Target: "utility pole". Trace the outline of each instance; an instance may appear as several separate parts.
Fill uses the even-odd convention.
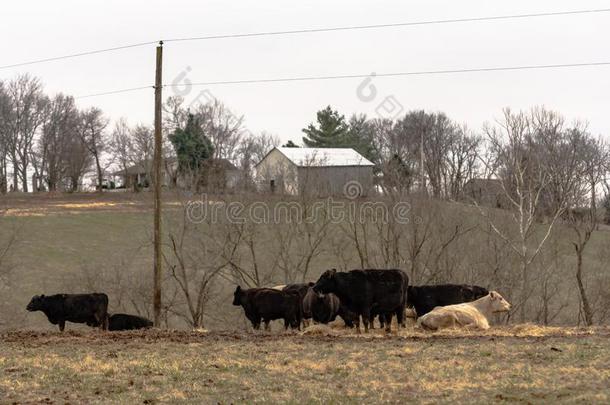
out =
[[[420,130],[420,164],[420,187],[423,195],[426,193],[425,174],[424,162],[425,158],[424,147],[424,129]]]
[[[162,264],[161,239],[161,197],[162,179],[161,177],[162,153],[162,69],[163,43],[161,40],[156,50],[156,65],[155,88],[154,151],[154,288],[153,295],[154,327],[160,327],[161,307],[161,286]]]

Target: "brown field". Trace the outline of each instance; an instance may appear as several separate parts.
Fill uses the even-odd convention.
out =
[[[286,403],[488,403],[492,402],[555,403],[608,403],[610,399],[610,328],[546,328],[530,325],[508,327],[500,327],[484,333],[449,332],[426,334],[410,328],[390,335],[377,331],[369,335],[357,335],[344,330],[315,326],[303,333],[255,333],[157,331],[113,333],[95,331],[39,332],[6,332],[0,336],[0,403],[241,403],[245,402]]]

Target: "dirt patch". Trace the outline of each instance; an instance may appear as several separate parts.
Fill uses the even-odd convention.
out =
[[[17,403],[251,403],[255,402],[272,403],[486,403],[504,401],[531,403],[558,403],[565,402],[608,403],[610,382],[610,351],[608,328],[542,328],[529,325],[509,328],[498,328],[482,334],[463,333],[423,334],[410,330],[388,335],[382,332],[363,335],[322,327],[314,327],[302,332],[274,333],[253,333],[155,330],[114,333],[93,330],[58,332],[18,331],[0,334],[0,402]]]
[[[224,331],[195,331],[152,329],[135,331],[115,332],[105,332],[94,329],[87,331],[68,330],[64,332],[34,331],[10,331],[0,334],[0,342],[11,343],[20,343],[26,345],[43,345],[59,343],[90,344],[110,344],[124,342],[134,342],[146,344],[169,343],[197,343],[227,341],[240,341],[249,342],[290,340],[297,341],[374,341],[378,340],[393,341],[483,340],[521,339],[538,340],[552,338],[561,338],[576,339],[588,336],[610,338],[610,327],[572,328],[546,327],[530,324],[505,327],[497,327],[483,332],[465,331],[456,329],[430,333],[408,328],[390,334],[380,330],[375,330],[368,334],[358,334],[354,330],[345,328],[333,328],[323,325],[314,325],[300,332],[292,331],[274,333],[258,331],[252,333]]]
[[[37,217],[51,215],[74,214],[94,212],[140,212],[153,210],[152,194],[145,192],[138,193],[128,192],[106,192],[104,193],[48,193],[26,194],[18,193],[2,196],[1,215],[8,217]],[[170,206],[176,203],[176,195],[166,194],[164,198]]]

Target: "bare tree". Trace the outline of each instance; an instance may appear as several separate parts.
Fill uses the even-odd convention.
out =
[[[569,225],[573,232],[572,242],[577,258],[575,275],[580,299],[581,309],[585,324],[589,326],[593,324],[594,313],[584,281],[585,276],[583,264],[585,251],[594,231],[598,230],[598,223],[599,219],[596,201],[596,191],[606,175],[606,164],[610,155],[606,144],[601,140],[593,140],[588,133],[579,127],[570,130],[571,139],[579,150],[578,158],[582,169],[577,175],[578,186],[574,188],[575,192],[573,193],[565,216]],[[589,196],[588,204],[583,207],[582,202]]]
[[[82,113],[81,116],[80,135],[81,141],[92,157],[95,164],[97,177],[97,186],[99,191],[102,192],[103,180],[102,154],[107,146],[107,142],[105,130],[108,124],[108,120],[103,115],[102,111],[98,108],[93,107]]]
[[[255,165],[262,160],[267,153],[276,146],[280,145],[279,137],[262,132],[259,136],[248,133],[240,140],[239,150],[238,154],[240,158],[239,166],[244,174],[244,188],[247,189],[254,181],[252,176]]]
[[[115,124],[111,136],[108,149],[112,156],[114,161],[118,164],[122,171],[126,171],[130,166],[134,164],[135,157],[133,153],[133,143],[131,135],[131,131],[127,121],[125,118],[120,118]]]
[[[152,163],[154,151],[154,133],[153,128],[141,124],[134,127],[130,132],[130,136],[132,140],[132,153],[134,157],[134,162],[142,164],[147,172],[147,176],[152,179]]]
[[[441,171],[443,176],[444,194],[447,198],[457,200],[461,197],[463,188],[466,183],[477,175],[478,171],[478,162],[479,150],[481,143],[481,137],[471,133],[465,125],[461,127],[456,127],[450,140],[445,160],[445,164]]]
[[[20,179],[24,193],[28,191],[28,181],[27,176],[35,137],[40,127],[44,122],[47,109],[48,100],[42,91],[42,85],[38,79],[25,74],[10,81],[6,87],[9,107],[7,113],[5,138],[8,151],[13,167],[13,188],[17,191]]]
[[[65,157],[64,158],[66,166],[65,181],[66,179],[66,188],[73,192],[79,191],[78,190],[84,175],[91,166],[93,162],[93,159],[88,149],[81,139],[80,132],[67,140]]]
[[[9,99],[8,95],[5,90],[4,83],[0,81],[0,194],[4,194],[7,192],[8,184],[8,158],[9,160],[8,151],[8,136],[10,112]]]
[[[42,127],[41,137],[38,140],[36,150],[40,168],[37,172],[40,181],[45,180],[47,184],[49,191],[53,191],[57,190],[59,185],[67,174],[68,169],[67,156],[70,152],[70,144],[78,135],[79,113],[75,106],[73,97],[59,94],[52,99],[49,108],[49,113]]]
[[[228,264],[223,255],[223,250],[219,249],[215,239],[218,235],[202,231],[211,223],[198,224],[189,218],[186,204],[177,217],[167,219],[167,243],[163,252],[163,256],[168,273],[182,299],[184,310],[179,309],[180,305],[171,309],[173,313],[181,318],[194,329],[204,327],[204,317],[209,314],[208,305],[214,294],[215,283],[221,272]]]
[[[228,107],[218,100],[216,99],[207,103],[196,106],[192,112],[198,119],[206,136],[210,139],[214,149],[213,159],[228,159],[232,161],[236,160],[236,154],[239,150],[240,142],[244,131],[243,124],[244,121],[243,116],[238,116],[232,113]]]
[[[519,308],[521,321],[526,319],[526,304],[532,292],[530,266],[542,250],[559,218],[566,208],[569,194],[574,187],[576,166],[572,164],[568,170],[573,174],[565,178],[570,180],[564,185],[564,189],[547,213],[548,219],[547,224],[539,224],[540,215],[543,210],[545,194],[554,176],[551,163],[556,155],[549,152],[553,158],[544,155],[541,151],[546,139],[555,137],[561,131],[561,126],[553,125],[553,132],[536,120],[536,116],[540,111],[535,110],[528,114],[523,112],[515,113],[505,108],[503,118],[494,126],[484,128],[488,138],[488,146],[494,159],[489,168],[493,175],[501,181],[503,194],[510,203],[512,214],[512,226],[502,228],[491,219],[488,210],[481,209],[481,213],[487,218],[492,229],[511,249],[519,257],[521,289],[520,297],[515,307]],[[575,162],[570,157],[576,153],[576,149],[570,149],[567,162]]]

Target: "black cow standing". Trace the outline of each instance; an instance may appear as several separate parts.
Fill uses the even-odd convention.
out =
[[[338,312],[338,316],[342,318],[346,327],[352,328],[357,327],[359,328],[360,323],[360,319],[359,315],[347,308],[346,304],[340,303],[340,307]]]
[[[108,327],[109,331],[116,331],[133,330],[149,328],[153,327],[153,322],[146,318],[138,316],[126,314],[114,314],[109,317],[109,325]]]
[[[261,319],[265,324],[265,329],[268,330],[270,320],[283,319],[285,328],[291,327],[300,330],[301,317],[301,298],[297,292],[287,291],[281,291],[268,288],[262,288],[242,289],[239,285],[234,292],[233,305],[243,307],[246,316],[250,321],[256,331],[260,328]]]
[[[314,290],[325,294],[332,293],[338,296],[341,302],[349,310],[362,317],[366,333],[368,331],[373,313],[383,314],[386,322],[386,331],[390,330],[392,316],[396,315],[400,326],[404,326],[404,312],[406,305],[408,282],[408,276],[403,271],[396,269],[389,269],[385,270],[377,269],[354,270],[347,272],[337,272],[335,268],[323,273],[314,286]]]
[[[308,313],[315,322],[326,324],[335,320],[336,317],[339,313],[341,306],[340,299],[333,293],[325,294],[317,293],[310,287],[303,300],[303,309],[304,313]]]
[[[100,293],[93,293],[91,294],[60,294],[48,296],[42,295],[33,297],[26,308],[29,312],[38,311],[42,311],[47,317],[50,323],[59,326],[60,331],[64,331],[66,321],[77,323],[85,323],[89,326],[94,327],[100,327],[104,330],[108,330],[108,298],[106,294]]]
[[[311,310],[305,306],[305,302],[306,296],[311,289],[314,283],[310,282],[311,283],[302,283],[288,284],[283,287],[281,291],[288,292],[298,293],[301,301],[301,311],[302,321],[304,326],[308,326],[308,320],[312,318]]]
[[[407,306],[414,308],[418,318],[426,314],[436,307],[451,305],[474,301],[489,294],[489,292],[486,288],[474,285],[441,284],[437,285],[409,286],[408,289]]]

